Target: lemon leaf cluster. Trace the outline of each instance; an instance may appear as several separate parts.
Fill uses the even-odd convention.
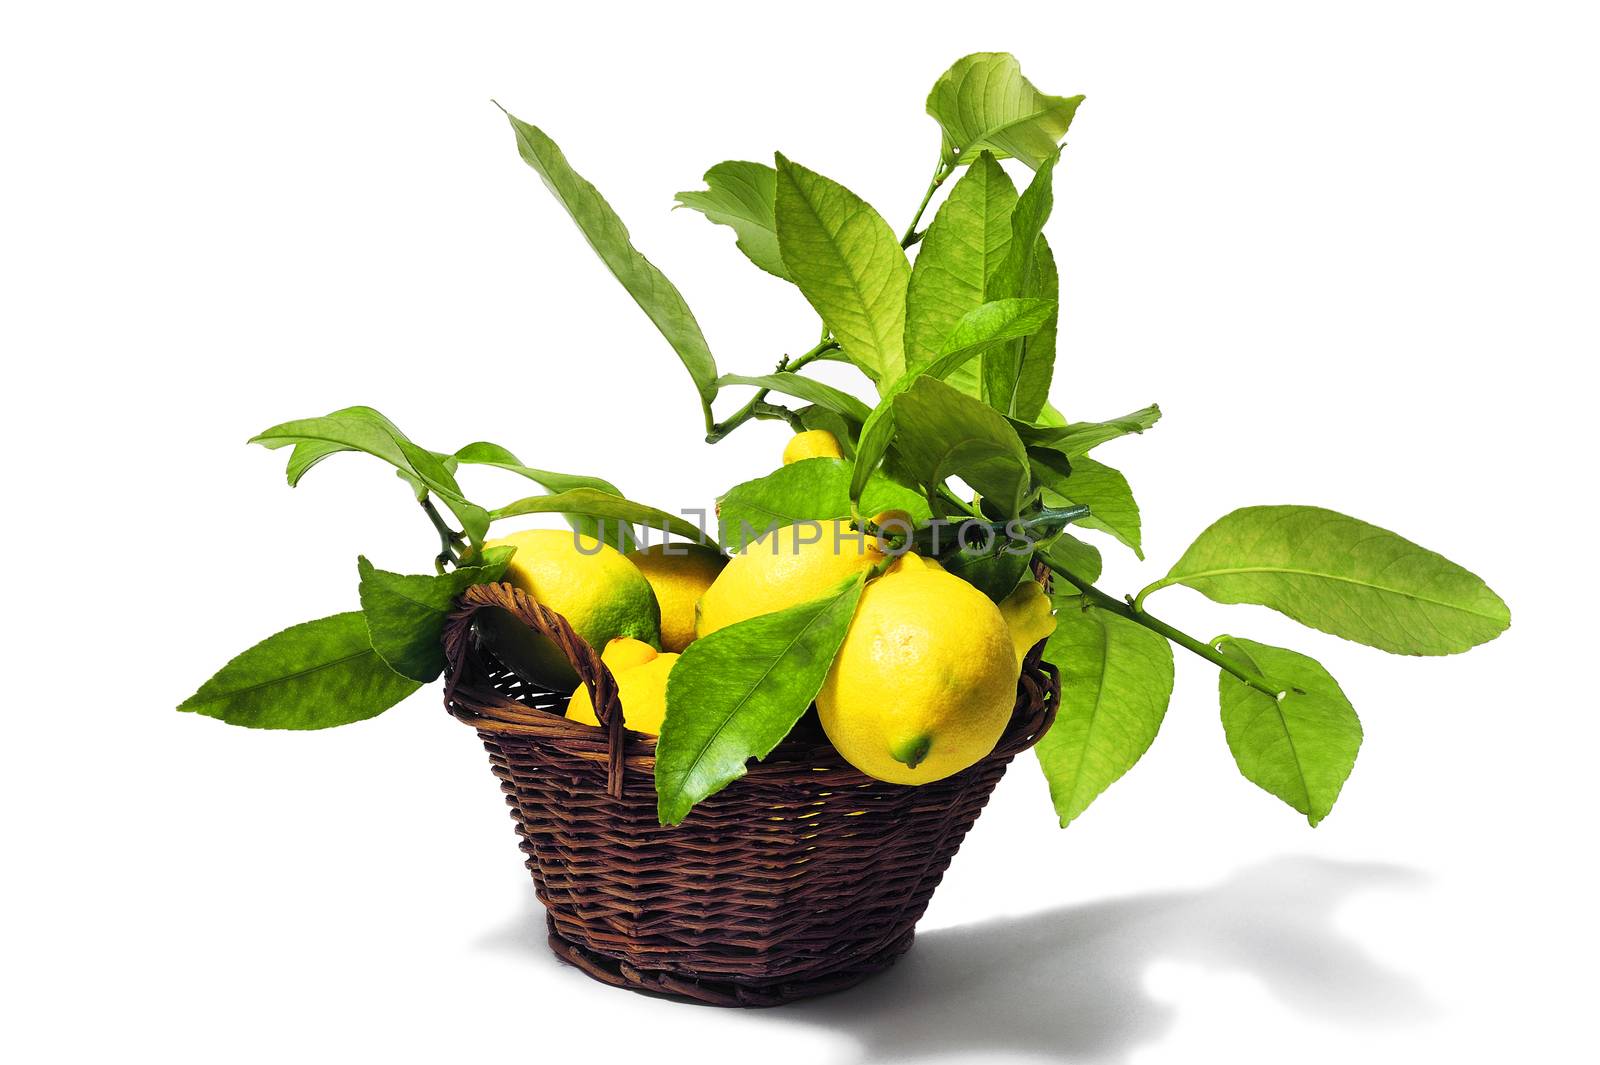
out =
[[[373,407],[356,406],[271,427],[252,442],[289,450],[289,484],[337,453],[363,453],[388,464],[432,526],[439,542],[432,575],[389,572],[360,559],[359,610],[288,628],[235,658],[180,708],[252,727],[319,728],[374,717],[441,671],[438,635],[452,603],[471,584],[504,578],[522,585],[597,645],[617,635],[671,647],[650,673],[650,724],[662,703],[656,780],[661,820],[673,825],[775,748],[816,701],[822,728],[849,762],[878,777],[914,785],[982,758],[1003,729],[1020,650],[1054,627],[1041,653],[1063,678],[1058,716],[1037,750],[1061,824],[1069,823],[1134,766],[1156,737],[1172,695],[1174,645],[1216,666],[1223,733],[1241,774],[1316,824],[1330,812],[1354,765],[1362,730],[1349,698],[1322,666],[1301,653],[1229,636],[1202,642],[1149,612],[1147,600],[1167,588],[1186,587],[1216,603],[1266,606],[1319,632],[1401,655],[1449,655],[1489,642],[1510,626],[1510,609],[1478,575],[1390,530],[1316,506],[1244,506],[1208,526],[1165,574],[1131,597],[1101,591],[1099,536],[1144,560],[1144,516],[1125,475],[1090,453],[1149,431],[1162,416],[1154,403],[1106,420],[1071,420],[1050,398],[1061,346],[1062,266],[1044,233],[1069,174],[1059,163],[1083,97],[1044,93],[1006,52],[961,57],[933,83],[925,105],[940,135],[931,175],[904,231],[842,182],[775,153],[773,164],[734,160],[709,167],[704,190],[678,193],[678,203],[735,232],[737,249],[768,277],[792,284],[817,313],[820,338],[787,348],[769,371],[722,373],[683,294],[635,245],[619,215],[540,127],[507,114],[517,149],[689,374],[711,444],[755,421],[783,421],[795,434],[777,471],[730,487],[718,500],[715,543],[691,511],[642,505],[599,476],[544,470],[485,440],[446,452],[421,446]],[[490,468],[537,484],[544,492],[490,508],[468,499],[455,475],[463,465]],[[483,634],[524,675],[555,685],[564,666],[522,626],[495,633]],[[558,515],[599,552],[568,551],[532,532],[490,541],[491,524],[538,515]],[[853,558],[818,555],[800,524],[874,537],[894,523],[904,528]],[[644,546],[651,529],[702,545],[695,565],[671,565]],[[1026,580],[1054,581],[1054,619]],[[785,562],[755,562],[761,547],[791,549]],[[724,391],[754,390],[719,416]],[[965,736],[958,759],[939,736]]]
[[[358,406],[274,426],[251,439],[268,448],[290,447],[286,479],[295,487],[314,466],[339,453],[364,453],[390,465],[433,526],[440,545],[433,574],[409,574],[380,569],[364,557],[358,559],[358,597],[361,609],[292,626],[258,643],[228,663],[178,708],[255,728],[320,729],[372,718],[397,704],[423,684],[438,677],[445,665],[440,639],[446,618],[462,591],[473,585],[501,580],[512,565],[516,548],[491,544],[485,539],[491,523],[524,514],[547,513],[567,518],[575,531],[556,535],[561,541],[589,535],[592,544],[635,545],[644,526],[698,540],[708,539],[697,526],[672,513],[627,499],[604,478],[525,467],[506,447],[480,440],[452,452],[430,450],[414,442],[390,419],[372,407]],[[549,488],[551,494],[524,498],[494,509],[467,500],[454,474],[463,463],[496,467]],[[608,546],[604,547],[636,582],[633,598],[638,631],[658,640],[655,598],[644,576]],[[452,528],[442,512],[458,517],[461,528]]]

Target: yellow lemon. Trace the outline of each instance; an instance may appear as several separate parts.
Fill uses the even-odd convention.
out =
[[[919,555],[908,551],[899,556],[887,572],[895,572],[909,566],[933,572],[943,573],[947,572],[937,558]]]
[[[926,558],[910,551],[898,555],[895,560],[885,571],[885,575],[914,571],[936,571],[943,572],[942,566],[934,559]]]
[[[697,603],[728,562],[727,557],[715,549],[696,545],[674,544],[659,544],[629,553],[626,557],[642,572],[654,591],[661,613],[661,646],[667,652],[681,652],[695,637],[695,609]]]
[[[867,569],[884,559],[873,536],[856,532],[844,521],[802,522],[768,532],[731,559],[701,597],[697,611],[696,632],[701,637],[738,622],[820,598],[851,576]]]
[[[618,636],[627,636],[653,646],[659,644],[659,610],[653,591],[642,573],[619,551],[594,539],[568,530],[528,530],[490,541],[484,546],[511,546],[516,549],[503,580],[531,594],[537,601],[562,615],[582,640],[599,649]],[[558,648],[505,611],[490,610],[480,613],[479,631],[488,645],[504,663],[525,680],[552,690],[562,690],[577,682],[577,675]]]
[[[640,665],[657,657],[660,653],[655,647],[631,637],[618,637],[608,642],[601,655],[602,661],[613,673]]]
[[[613,669],[625,726],[634,731],[654,735],[659,733],[666,711],[666,688],[668,676],[680,655],[672,653],[663,653],[630,668]],[[580,684],[572,695],[566,715],[569,719],[593,725],[599,724],[587,687]]]
[[[1012,638],[1000,611],[983,593],[951,573],[901,560],[901,568],[868,584],[842,646],[816,701],[821,722],[830,741],[845,759],[869,776],[896,783],[923,784],[957,773],[990,754],[1008,724],[1015,699],[1018,668]]]
[[[782,457],[783,464],[787,465],[806,459],[823,457],[834,458],[842,458],[843,454],[837,439],[832,433],[826,430],[808,430],[795,434],[785,446]]]
[[[1019,671],[1026,654],[1039,642],[1054,633],[1057,622],[1051,611],[1050,599],[1038,582],[1030,578],[1023,580],[1011,594],[998,606],[1011,634]]]

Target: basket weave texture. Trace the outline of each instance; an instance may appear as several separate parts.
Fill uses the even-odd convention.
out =
[[[1058,677],[1035,648],[1022,669],[1012,721],[993,753],[971,768],[935,783],[913,788],[872,780],[844,762],[815,725],[807,721],[744,777],[702,802],[676,828],[659,825],[653,781],[655,738],[622,729],[612,674],[560,616],[506,583],[469,588],[448,621],[444,637],[449,666],[445,699],[449,712],[478,731],[512,812],[556,954],[602,982],[724,1006],[769,1006],[845,988],[889,966],[909,948],[916,925],[949,863],[1013,757],[1037,741],[1053,720],[1059,695]],[[473,618],[484,609],[507,610],[560,645],[590,691],[601,727],[566,720],[566,694],[537,690],[517,678],[475,637]]]

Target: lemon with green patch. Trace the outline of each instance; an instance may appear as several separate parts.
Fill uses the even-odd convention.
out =
[[[598,649],[617,637],[630,637],[657,648],[660,643],[660,611],[652,588],[640,570],[620,552],[592,537],[565,530],[527,530],[489,541],[485,547],[510,546],[516,549],[503,579],[562,616],[580,638]],[[548,690],[565,690],[577,682],[577,674],[558,647],[505,611],[487,610],[480,612],[479,630],[491,650],[517,675]]]

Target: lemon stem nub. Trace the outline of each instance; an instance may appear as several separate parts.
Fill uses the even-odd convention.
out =
[[[889,752],[894,759],[910,768],[916,768],[926,757],[931,747],[932,737],[925,733],[902,741],[892,746]]]

